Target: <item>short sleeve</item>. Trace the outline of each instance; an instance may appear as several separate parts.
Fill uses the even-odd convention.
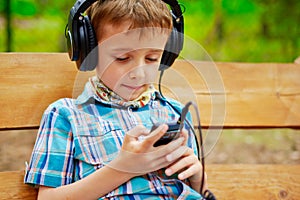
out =
[[[41,121],[40,128],[38,132],[37,137],[31,157],[29,165],[27,167],[24,182],[29,184],[38,185],[42,185],[52,187],[57,187],[63,185],[69,184],[73,182],[72,177],[74,164],[73,163],[73,150],[74,152],[73,140],[70,123],[67,116],[66,112],[62,110],[52,106],[47,109],[44,114]]]

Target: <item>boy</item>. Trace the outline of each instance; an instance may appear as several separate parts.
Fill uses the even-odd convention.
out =
[[[158,69],[165,45],[172,29],[172,16],[165,3],[160,0],[108,0],[95,2],[87,11],[96,34],[97,39],[99,60],[96,67],[96,76],[91,78],[86,85],[82,94],[76,99],[62,99],[55,102],[48,107],[43,116],[40,128],[29,166],[26,171],[25,182],[39,186],[38,199],[190,199],[200,199],[201,167],[196,155],[195,139],[190,130],[182,130],[180,137],[164,145],[154,146],[155,142],[164,135],[168,128],[167,124],[161,124],[157,129],[150,131],[153,121],[163,122],[170,122],[178,120],[179,116],[169,104],[155,90],[152,84],[156,79]],[[178,110],[182,109],[181,105],[172,99],[167,100]]]

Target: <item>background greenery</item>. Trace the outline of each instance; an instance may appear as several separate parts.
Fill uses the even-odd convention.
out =
[[[185,34],[202,46],[215,61],[269,62],[293,62],[300,54],[300,0],[186,0],[180,0],[186,10],[184,14],[185,20]],[[76,0],[10,0],[11,20],[12,35],[10,51],[21,52],[66,52],[66,48],[64,32],[69,10]],[[7,10],[5,6],[8,0],[1,0],[0,7],[0,51],[7,51],[6,35],[7,35],[5,12]]]

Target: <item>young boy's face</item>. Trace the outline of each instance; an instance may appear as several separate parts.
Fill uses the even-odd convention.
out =
[[[105,25],[99,43],[99,62],[96,68],[97,75],[107,87],[111,89],[125,100],[134,100],[145,91],[146,91],[150,84],[155,82],[157,75],[160,62],[164,47],[169,35],[158,30],[155,32],[154,28],[149,28],[128,30],[129,24],[125,22],[122,26],[114,27],[110,25]]]

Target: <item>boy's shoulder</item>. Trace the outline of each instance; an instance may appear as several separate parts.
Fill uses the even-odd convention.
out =
[[[167,97],[166,97],[163,99],[174,107],[180,110],[185,106],[181,103],[181,102],[175,99]]]
[[[49,112],[53,111],[70,110],[76,108],[76,104],[75,101],[77,100],[70,98],[62,98],[60,99],[59,99],[50,104],[45,111],[46,113]]]

